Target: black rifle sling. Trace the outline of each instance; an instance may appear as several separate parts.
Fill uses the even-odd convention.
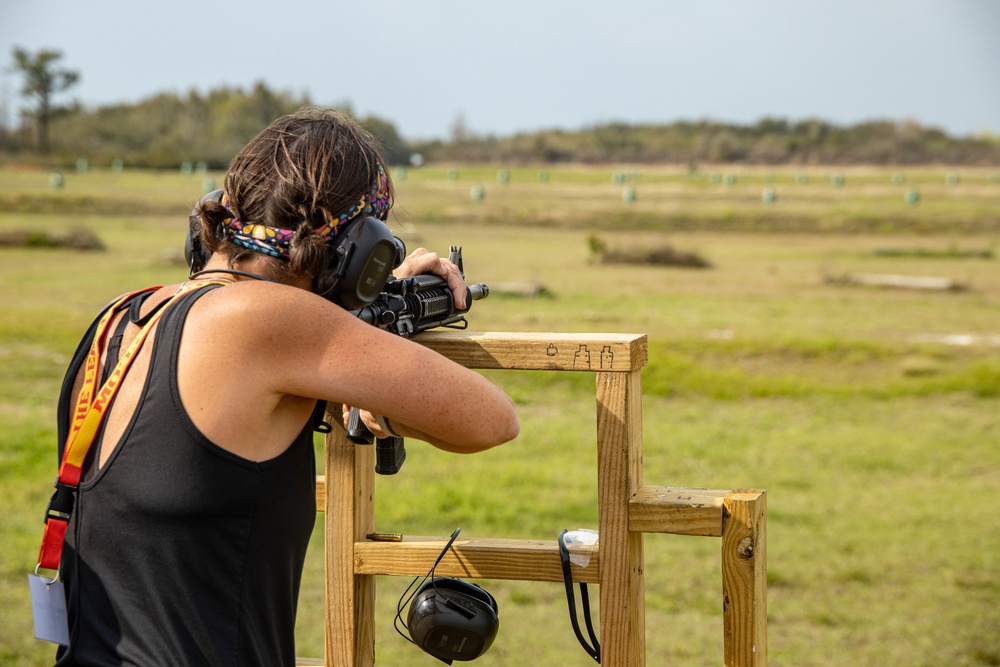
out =
[[[326,434],[332,430],[332,425],[325,420],[326,414],[327,402],[321,400],[317,402],[310,419],[310,427],[314,432]]]
[[[578,640],[584,650],[600,665],[600,646],[592,622],[587,585],[583,583],[579,584],[585,622],[589,637],[593,645],[588,644],[581,631],[578,622],[568,549],[563,538],[568,531],[564,529],[560,534],[558,540],[564,580],[567,596],[571,625]]]

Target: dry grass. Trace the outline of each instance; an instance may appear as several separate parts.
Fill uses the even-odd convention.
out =
[[[960,186],[944,185],[945,170],[907,170],[905,185],[921,186],[921,205],[908,207],[884,170],[846,170],[843,188],[832,188],[818,168],[801,187],[792,171],[737,171],[733,186],[675,169],[644,170],[633,182],[638,198],[625,205],[611,169],[551,169],[548,183],[538,183],[536,170],[512,170],[506,187],[495,182],[496,168],[460,168],[455,182],[441,169],[412,170],[398,183],[397,227],[405,226],[407,243],[441,250],[461,243],[470,281],[544,284],[550,299],[495,298],[476,303],[470,316],[476,330],[646,332],[650,339],[650,365],[644,373],[644,476],[648,483],[687,486],[768,488],[769,641],[771,665],[1000,665],[999,552],[1000,457],[996,447],[1000,368],[1000,278],[995,258],[881,256],[878,247],[992,247],[1000,187],[976,182],[977,173],[964,174]],[[0,556],[0,663],[20,667],[48,663],[53,651],[32,640],[23,578],[37,552],[41,509],[50,491],[54,465],[54,400],[64,364],[93,313],[111,296],[138,285],[176,281],[184,269],[158,262],[183,242],[188,207],[200,194],[200,180],[175,174],[107,173],[91,170],[52,192],[45,172],[0,174],[0,231],[28,227],[58,232],[83,223],[107,244],[102,258],[60,250],[0,249],[0,420],[5,544]],[[593,378],[498,373],[494,376],[518,402],[524,435],[509,446],[460,460],[412,442],[402,475],[378,482],[378,528],[445,535],[459,524],[468,535],[552,538],[564,527],[593,527],[595,519]],[[721,661],[721,627],[717,543],[706,539],[651,535],[646,542],[648,664],[712,665]],[[509,582],[482,582],[501,599],[501,635],[479,665],[592,664],[572,637],[560,587]],[[674,245],[711,260],[712,271],[593,263],[586,240],[594,229],[616,247]],[[942,294],[844,288],[822,282],[824,272],[946,274],[970,284],[967,292]],[[376,620],[379,664],[438,664],[395,637],[390,625],[396,599],[406,582],[381,580]],[[322,653],[322,553],[310,552],[300,623],[301,654]],[[485,184],[488,196],[477,204],[468,195],[474,181]],[[764,182],[778,189],[775,205],[759,201]],[[865,233],[845,233],[858,215]],[[789,230],[761,234],[764,223]],[[968,345],[943,344],[954,333]]]

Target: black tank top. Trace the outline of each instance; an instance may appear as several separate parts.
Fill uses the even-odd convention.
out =
[[[158,325],[143,394],[120,442],[104,466],[80,486],[62,557],[62,574],[66,583],[72,645],[59,649],[56,665],[214,666],[294,666],[294,624],[304,556],[315,521],[315,465],[310,422],[284,453],[266,462],[251,462],[215,445],[199,432],[182,407],[177,386],[177,354],[183,322],[193,302],[208,289],[186,296],[171,305]],[[233,396],[220,399],[216,409],[236,412],[254,409]]]

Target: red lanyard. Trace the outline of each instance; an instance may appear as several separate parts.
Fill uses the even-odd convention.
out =
[[[58,570],[66,531],[73,507],[76,489],[82,476],[84,462],[96,438],[108,408],[125,374],[152,328],[172,302],[185,293],[209,284],[227,284],[227,281],[205,280],[184,284],[149,320],[135,337],[102,387],[97,391],[98,371],[106,331],[115,314],[121,306],[134,296],[161,288],[152,287],[125,295],[106,312],[99,322],[87,357],[83,385],[79,394],[56,483],[56,488],[46,512],[45,527],[37,567]]]

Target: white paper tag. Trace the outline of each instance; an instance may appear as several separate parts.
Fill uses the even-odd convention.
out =
[[[46,579],[30,573],[28,577],[32,603],[35,636],[39,639],[63,645],[69,645],[68,616],[63,582]]]

